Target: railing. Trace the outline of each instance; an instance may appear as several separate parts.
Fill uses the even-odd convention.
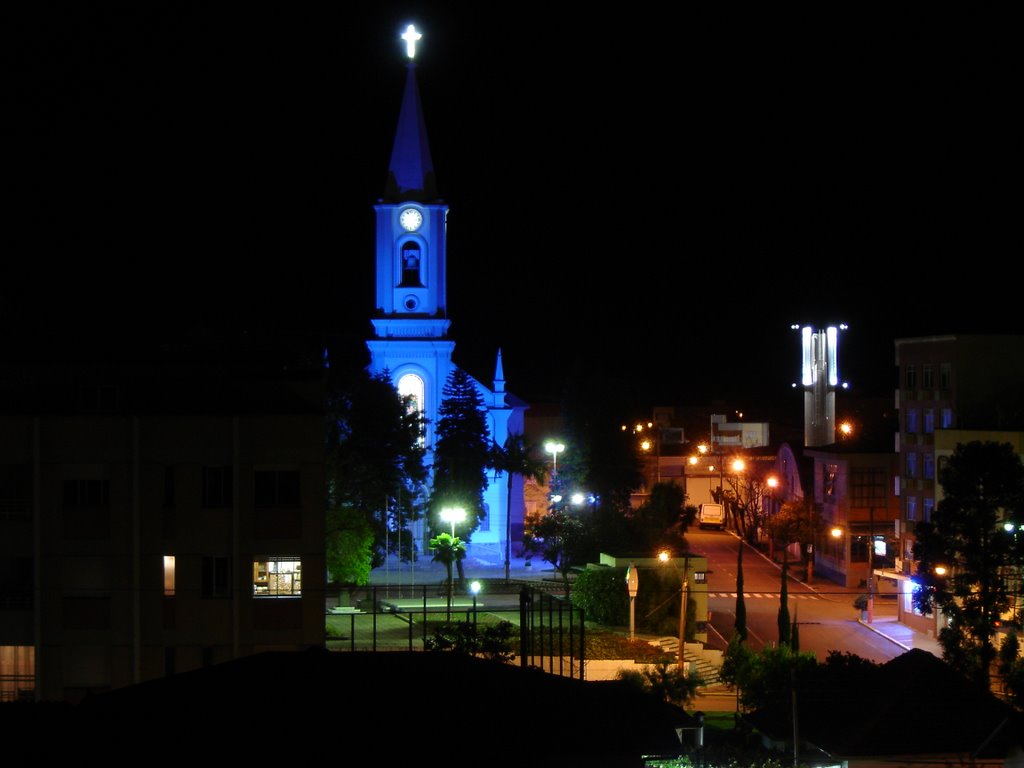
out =
[[[583,610],[573,607],[567,598],[550,594],[532,585],[512,583],[500,591],[492,587],[475,597],[461,592],[449,601],[444,585],[420,585],[401,588],[377,586],[347,590],[328,598],[326,621],[328,629],[327,648],[338,651],[421,651],[441,626],[455,622],[473,623],[474,627],[492,625],[505,620],[517,628],[518,642],[512,649],[518,665],[543,669],[549,673],[585,679],[585,636]]]

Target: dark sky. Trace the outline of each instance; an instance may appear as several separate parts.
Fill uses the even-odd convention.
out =
[[[510,389],[532,401],[557,397],[564,373],[582,362],[640,405],[701,403],[712,397],[785,396],[798,373],[799,347],[791,323],[847,322],[840,353],[840,374],[865,392],[890,391],[894,338],[918,334],[1024,330],[1013,271],[1020,258],[1019,51],[952,28],[939,37],[893,20],[712,18],[630,9],[562,14],[555,3],[502,6],[372,3],[363,11],[262,3],[230,11],[181,3],[40,11],[5,25],[7,59],[3,248],[7,274],[0,291],[7,335],[66,329],[99,333],[122,321],[153,335],[182,327],[270,327],[330,334],[349,355],[363,355],[372,307],[373,203],[382,193],[405,72],[401,29],[414,21],[423,33],[417,69],[440,192],[449,205],[449,298],[456,362],[486,379],[500,344]]]

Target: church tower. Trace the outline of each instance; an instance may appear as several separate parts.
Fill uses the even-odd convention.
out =
[[[452,360],[455,342],[446,337],[450,326],[446,302],[446,232],[448,207],[438,194],[416,77],[415,46],[421,36],[411,25],[402,37],[407,43],[409,63],[384,195],[376,205],[376,311],[372,323],[376,337],[368,341],[371,374],[387,370],[400,394],[412,396],[427,420],[425,439],[429,463],[444,385],[454,367]],[[521,478],[513,478],[512,521],[508,517],[507,475],[496,474],[484,494],[486,514],[471,540],[471,546],[507,544],[509,529],[521,535],[523,511]],[[522,433],[526,404],[506,391],[500,350],[497,357],[493,390],[473,379],[486,408],[491,440],[502,446],[510,433]],[[418,531],[421,542],[428,532]]]

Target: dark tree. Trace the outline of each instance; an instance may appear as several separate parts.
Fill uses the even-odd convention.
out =
[[[743,556],[744,545],[742,540],[738,542],[737,575],[736,584],[737,594],[735,610],[735,627],[736,633],[741,643],[747,639],[746,613],[744,593]]]
[[[632,434],[622,428],[629,406],[625,399],[626,393],[601,376],[595,377],[584,361],[579,361],[567,384],[562,405],[565,433],[560,436],[566,444],[566,451],[559,456],[556,487],[567,491],[578,490],[591,494],[597,499],[594,526],[594,546],[622,549],[624,536],[631,537],[632,526],[622,526],[626,513],[630,508],[630,495],[642,485],[641,459]]]
[[[386,371],[374,377],[360,369],[343,373],[333,373],[328,385],[325,461],[328,523],[326,545],[329,570],[340,578],[360,582],[369,569],[382,563],[387,551],[398,551],[401,541],[401,557],[408,559],[414,555],[410,526],[420,515],[421,498],[427,475],[421,438],[423,430],[422,416],[395,390]]]
[[[958,445],[938,475],[944,496],[935,509],[931,521],[917,523],[914,549],[920,587],[914,596],[915,606],[926,613],[938,608],[948,617],[948,625],[939,632],[944,660],[986,689],[996,652],[994,640],[997,624],[1011,608],[1013,587],[1009,577],[1021,567],[1023,542],[1018,530],[1024,519],[1024,470],[1019,457],[1009,443],[975,441]],[[936,573],[937,566],[943,566],[945,573]]]
[[[538,553],[562,575],[566,590],[568,592],[568,572],[573,564],[582,559],[583,544],[587,541],[584,525],[576,516],[562,509],[552,509],[534,520],[529,521],[524,537],[524,549],[529,552]]]
[[[434,474],[430,505],[429,519],[432,530],[439,532],[448,529],[448,525],[440,520],[440,510],[449,505],[463,508],[467,515],[466,521],[455,531],[467,541],[486,513],[483,502],[483,493],[487,486],[487,469],[491,460],[491,445],[482,398],[472,378],[460,368],[454,368],[443,388],[434,451]]]
[[[799,653],[800,649],[799,631],[798,627],[799,627],[797,615],[798,613],[797,607],[794,607],[794,612],[789,641],[790,641],[790,646],[794,653]]]
[[[664,482],[653,484],[648,500],[638,508],[626,514],[636,531],[638,549],[647,552],[655,552],[663,549],[678,550],[685,549],[685,537],[684,504],[686,496],[682,488],[676,484]]]
[[[778,611],[777,620],[779,635],[779,646],[788,646],[790,642],[790,635],[791,627],[788,606],[788,555],[784,552],[781,576],[780,606]]]
[[[531,478],[538,483],[543,482],[546,472],[546,464],[539,456],[539,448],[534,445],[528,445],[521,434],[509,434],[503,446],[491,444],[490,463],[492,468],[508,474],[506,505],[505,562],[505,579],[507,584],[510,580],[511,536],[512,475],[517,475],[525,479]]]

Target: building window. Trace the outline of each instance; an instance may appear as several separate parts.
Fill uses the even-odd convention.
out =
[[[906,457],[906,473],[909,478],[915,478],[918,476],[917,471],[918,466],[917,461],[917,453],[908,453]]]
[[[927,453],[923,455],[923,477],[926,479],[934,479],[934,454]]]
[[[298,470],[259,470],[254,473],[254,505],[258,508],[300,508],[300,474]]]
[[[164,473],[164,507],[173,507],[175,504],[175,467],[166,465]]]
[[[174,596],[175,592],[175,563],[176,559],[174,555],[163,555],[163,570],[164,596]]]
[[[918,429],[918,410],[912,408],[907,410],[905,419],[906,423],[906,433],[917,433]]]
[[[402,277],[400,287],[423,287],[421,267],[422,256],[420,244],[415,241],[408,241],[401,246],[401,273]]]
[[[930,364],[927,364],[922,366],[923,389],[934,389],[934,366]]]
[[[940,366],[940,389],[949,389],[951,385],[951,363],[942,363]]]
[[[301,559],[297,557],[281,556],[283,557],[268,557],[253,562],[253,592],[255,597],[292,597],[301,595]]]
[[[924,410],[924,431],[926,434],[930,434],[934,432],[934,409],[929,408]]]
[[[925,498],[923,502],[923,520],[926,522],[931,522],[933,509],[934,509],[934,499],[930,498]]]
[[[26,701],[32,700],[35,691],[34,662],[34,646],[24,645],[0,645],[0,702],[21,700]]]
[[[830,497],[835,495],[836,490],[835,485],[838,466],[835,464],[823,464],[823,484],[822,486],[824,495]]]
[[[221,598],[230,596],[230,558],[225,556],[203,556],[202,562],[201,595],[205,598]]]
[[[63,496],[63,504],[65,508],[79,509],[94,508],[106,508],[109,504],[109,480],[103,479],[73,479],[64,481]]]
[[[203,470],[202,505],[207,508],[229,507],[233,501],[232,486],[232,466],[205,466]]]
[[[953,413],[951,408],[943,408],[941,411],[941,427],[944,429],[950,429],[953,425]]]
[[[425,385],[423,379],[415,374],[408,373],[399,378],[397,386],[398,393],[406,402],[409,413],[419,413],[422,417],[425,407]],[[419,440],[420,445],[425,444],[425,434],[421,431]],[[421,430],[424,426],[421,421]]]
[[[854,506],[861,507],[885,505],[888,473],[884,469],[876,467],[867,467],[856,469],[850,468],[850,497]]]
[[[0,519],[19,520],[26,521],[30,519],[31,501],[31,469],[28,465],[12,464],[1,464],[0,469]]]
[[[914,365],[910,365],[906,367],[905,377],[906,389],[911,390],[916,389],[916,370]]]
[[[18,610],[32,608],[34,601],[34,559],[30,556],[21,556],[15,555],[0,557],[0,610],[9,609]]]
[[[905,501],[906,520],[911,521],[917,521],[916,502],[916,497],[908,496]]]

